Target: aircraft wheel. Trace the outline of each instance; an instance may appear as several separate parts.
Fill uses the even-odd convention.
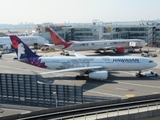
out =
[[[98,50],[96,51],[94,52],[96,53],[102,53]]]
[[[134,74],[138,77],[139,77],[139,73]]]
[[[136,73],[136,76],[138,77],[142,77],[144,76],[138,73]]]
[[[78,76],[78,74],[75,78],[77,79],[75,80],[85,79],[85,76]]]

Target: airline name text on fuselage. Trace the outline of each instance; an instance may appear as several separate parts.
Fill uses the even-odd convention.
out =
[[[118,59],[120,58],[116,59],[113,59],[113,62],[117,62],[126,63],[139,63],[141,61],[139,59],[131,58]]]

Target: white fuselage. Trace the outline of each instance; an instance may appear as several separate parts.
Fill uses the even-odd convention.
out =
[[[124,56],[120,57],[121,56],[113,57],[80,57],[82,58],[76,57],[61,57],[57,56],[55,57],[42,57],[38,58],[41,59],[41,62],[44,62],[48,69],[58,70],[63,69],[73,68],[86,67],[99,66],[103,66],[104,69],[102,70],[113,71],[121,70],[124,71],[138,71],[151,68],[156,66],[157,64],[150,59],[149,58],[139,57]]]
[[[38,36],[19,36],[19,37],[26,45],[31,46],[29,45],[34,45],[34,43],[38,43],[38,45],[44,45],[44,43],[49,43],[49,41],[42,37]],[[10,38],[11,37],[0,37],[0,45],[5,44],[12,44]]]
[[[120,46],[126,48],[126,49],[128,48],[132,48],[136,49],[137,48],[141,48],[146,45],[145,41],[144,40],[136,39],[120,39],[118,40],[105,40],[89,41],[80,41],[82,42],[77,41],[73,41],[73,42],[74,43],[69,46],[65,48],[65,46],[63,45],[53,45],[54,48],[63,49],[71,51],[74,50],[78,51],[89,50],[96,50],[103,49],[104,51],[104,49],[108,50],[106,49],[111,49],[115,47],[115,48]],[[132,46],[128,45],[131,43],[129,42],[134,42],[139,43],[135,45],[137,46]]]

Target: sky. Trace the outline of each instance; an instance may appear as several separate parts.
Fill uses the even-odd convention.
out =
[[[0,2],[0,24],[17,24],[22,22],[26,22],[28,23],[32,22],[36,24],[39,24],[47,22],[58,23],[92,23],[93,20],[97,20],[105,22],[124,21],[130,21],[151,20],[155,20],[160,19],[160,0],[4,0]]]

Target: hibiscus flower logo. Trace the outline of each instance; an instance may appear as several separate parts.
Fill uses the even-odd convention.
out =
[[[41,59],[37,58],[30,58],[29,61],[29,63],[35,66],[37,66],[43,68],[47,68],[47,65],[46,67],[45,62],[41,62]]]
[[[12,45],[14,48],[18,48],[19,43],[15,40],[12,40]]]

